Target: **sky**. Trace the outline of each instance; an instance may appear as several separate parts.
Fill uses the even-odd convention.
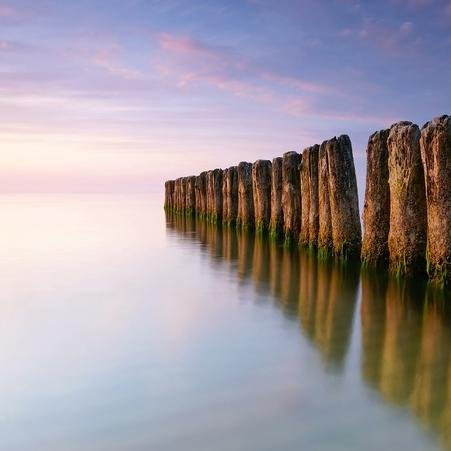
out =
[[[261,158],[271,159],[289,150],[298,150],[344,133],[352,139],[360,197],[364,191],[366,145],[370,134],[399,120],[410,120],[421,125],[435,116],[451,113],[451,0],[390,0],[368,1],[344,0],[223,0],[0,0],[0,192],[134,192],[161,191],[164,180]]]

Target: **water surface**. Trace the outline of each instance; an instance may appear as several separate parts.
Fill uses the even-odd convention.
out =
[[[1,196],[0,275],[1,300],[0,357],[3,365],[0,374],[0,449],[11,450],[295,450],[451,449],[451,320],[440,296],[419,283],[409,284],[361,273],[355,267],[321,263],[308,253],[289,250],[251,235],[215,228],[178,217],[165,218],[159,196]]]

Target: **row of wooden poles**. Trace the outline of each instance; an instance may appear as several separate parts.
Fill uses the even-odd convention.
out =
[[[449,284],[451,275],[451,117],[443,116],[426,123],[422,129],[410,122],[399,122],[370,136],[367,151],[367,176],[363,217],[364,227],[363,244],[360,223],[356,177],[351,142],[346,134],[307,148],[301,153],[291,151],[271,160],[258,160],[253,163],[243,162],[229,168],[206,171],[197,176],[183,177],[165,182],[165,209],[184,215],[195,215],[210,222],[245,229],[254,229],[259,233],[269,233],[271,237],[282,238],[287,244],[296,243],[317,250],[320,256],[333,255],[343,258],[360,257],[366,266],[387,266],[398,275],[428,274],[431,279],[443,285]]]

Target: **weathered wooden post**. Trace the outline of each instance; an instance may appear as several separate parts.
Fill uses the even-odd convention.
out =
[[[327,148],[329,144],[329,141],[325,141],[320,145],[318,165],[318,194],[319,216],[318,249],[319,258],[324,258],[331,253],[332,246],[332,232],[331,217],[329,193],[329,176]]]
[[[196,208],[197,215],[201,218],[205,218],[207,213],[207,186],[206,184],[207,172],[205,171],[199,174],[196,178],[196,203],[197,207]]]
[[[175,181],[174,186],[175,191],[174,192],[174,209],[175,213],[178,213],[180,209],[180,183],[181,179],[179,178],[178,177]]]
[[[214,171],[210,170],[206,172],[206,218],[209,222],[211,218],[213,213],[214,197],[214,181],[213,172]]]
[[[359,257],[361,249],[361,229],[359,211],[357,186],[351,141],[347,135],[342,135],[337,138],[330,140],[326,149],[329,169],[329,192],[332,232],[333,251],[335,255],[345,258],[352,257]]]
[[[300,245],[307,246],[316,246],[318,237],[318,159],[319,145],[315,145],[305,149],[302,154],[301,171],[301,220]]]
[[[301,217],[300,188],[300,180],[299,165],[301,161],[301,156],[296,152],[293,151],[284,153],[282,163],[282,204],[284,223],[285,244],[289,245],[294,242],[297,242],[299,236]]]
[[[364,232],[361,256],[364,265],[376,266],[380,264],[384,265],[388,263],[388,241],[390,218],[390,198],[388,164],[388,150],[387,141],[389,134],[389,129],[376,132],[370,136],[367,149],[367,168],[365,198],[363,214]]]
[[[196,177],[194,176],[190,176],[185,179],[187,179],[186,190],[186,213],[189,217],[190,216],[194,215],[196,207],[195,188],[195,183]]]
[[[419,144],[420,131],[417,125],[410,122],[400,122],[391,126],[388,141],[388,158],[390,197],[390,224],[388,242],[389,251],[390,269],[398,275],[412,275],[416,273],[424,273],[426,269],[425,260],[426,236],[426,209],[424,177]]]
[[[182,214],[185,214],[186,212],[187,191],[187,177],[182,177],[181,180],[181,194],[180,198],[181,202],[181,206],[180,210]]]
[[[173,180],[169,180],[165,182],[165,198],[164,209],[167,211],[171,211],[173,208],[173,200],[174,182]]]
[[[222,220],[222,169],[215,169],[207,172],[207,217],[210,222],[215,223]]]
[[[309,163],[309,159],[310,147],[307,148],[302,151],[302,158],[300,171],[301,185],[300,183],[301,195],[301,221],[299,243],[302,246],[308,246],[309,242],[309,224],[310,202],[310,184]]]
[[[197,175],[195,179],[195,201],[196,205],[195,208],[196,216],[200,216],[201,210],[202,201],[201,196],[201,176]]]
[[[270,160],[257,160],[252,166],[252,185],[256,232],[260,233],[264,233],[268,231],[271,214],[271,192],[272,166]]]
[[[237,168],[238,176],[238,206],[237,225],[243,229],[252,228],[254,227],[254,208],[253,199],[252,176],[252,164],[247,162],[240,162]]]
[[[446,115],[434,119],[424,125],[421,131],[420,147],[425,179],[427,211],[427,253],[428,273],[433,281],[447,285],[451,285],[451,117]]]
[[[225,224],[227,224],[228,199],[227,194],[228,173],[228,169],[223,169],[222,186],[222,200],[223,204],[222,207],[223,214],[222,216],[224,225]]]
[[[236,166],[232,166],[225,170],[223,176],[223,223],[231,226],[236,224],[237,215],[238,209],[238,175]]]
[[[309,155],[309,187],[310,191],[309,212],[309,245],[315,247],[318,245],[319,219],[319,211],[318,188],[318,166],[319,150],[320,146],[316,144],[310,148]]]
[[[272,175],[271,198],[271,208],[270,231],[270,237],[277,238],[281,236],[283,231],[283,223],[282,196],[282,157],[277,157],[272,160]]]

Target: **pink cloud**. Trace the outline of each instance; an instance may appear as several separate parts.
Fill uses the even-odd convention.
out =
[[[260,73],[261,77],[268,80],[276,82],[282,85],[290,87],[303,91],[311,93],[317,93],[322,94],[334,92],[334,91],[330,86],[322,84],[307,81],[294,77],[285,76],[274,72],[266,72],[264,71]]]
[[[288,101],[281,107],[281,111],[295,117],[314,118],[344,122],[353,122],[367,124],[371,124],[379,126],[384,126],[396,122],[399,118],[392,116],[379,116],[352,111],[344,113],[327,109],[327,108],[315,106],[310,104],[301,98],[293,98]]]
[[[376,124],[381,125],[394,122],[393,118],[370,116],[351,111],[344,114],[325,108],[326,101],[317,101],[325,96],[340,96],[345,95],[330,86],[289,76],[261,67],[241,55],[232,53],[229,49],[210,46],[196,41],[190,37],[180,37],[167,34],[161,34],[158,39],[161,51],[158,55],[156,66],[160,72],[168,80],[172,80],[180,89],[187,89],[191,86],[197,86],[203,84],[218,90],[229,93],[236,97],[248,99],[255,102],[271,106],[274,110],[290,116],[307,118],[311,117],[329,120]],[[398,28],[398,34],[409,34],[412,30],[411,22],[405,22]],[[373,28],[368,28],[368,35],[375,33]]]
[[[12,18],[18,16],[18,11],[12,6],[8,4],[0,3],[0,18]]]
[[[117,43],[114,37],[107,35],[101,35],[95,34],[95,40],[96,44],[92,44],[93,36],[91,35],[86,36],[82,35],[74,46],[64,50],[62,53],[64,58],[70,60],[80,62],[95,68],[98,68],[115,77],[125,80],[135,80],[142,79],[146,76],[140,71],[123,63],[121,59],[123,52],[122,46]]]
[[[161,33],[158,38],[159,43],[162,49],[175,53],[187,55],[192,55],[201,56],[214,59],[218,59],[219,57],[218,50],[213,50],[202,44],[193,40],[191,37],[185,36],[174,36],[167,33]]]
[[[286,113],[290,115],[290,116],[301,117],[305,116],[312,112],[310,110],[304,99],[294,99],[290,100],[283,105],[282,106],[281,110]]]
[[[158,41],[161,51],[156,65],[162,74],[177,78],[177,86],[185,88],[195,83],[205,82],[211,86],[239,97],[245,97],[260,102],[269,103],[276,101],[275,89],[279,86],[287,87],[293,90],[311,94],[325,94],[334,91],[328,86],[281,74],[261,67],[249,59],[226,48],[209,46],[199,42],[187,36],[174,36],[167,33],[158,35]]]
[[[111,54],[108,50],[100,49],[93,56],[90,60],[93,65],[103,69],[107,72],[115,76],[128,80],[134,80],[138,79],[143,78],[144,75],[139,71],[135,69],[127,67],[120,62],[117,57]]]

